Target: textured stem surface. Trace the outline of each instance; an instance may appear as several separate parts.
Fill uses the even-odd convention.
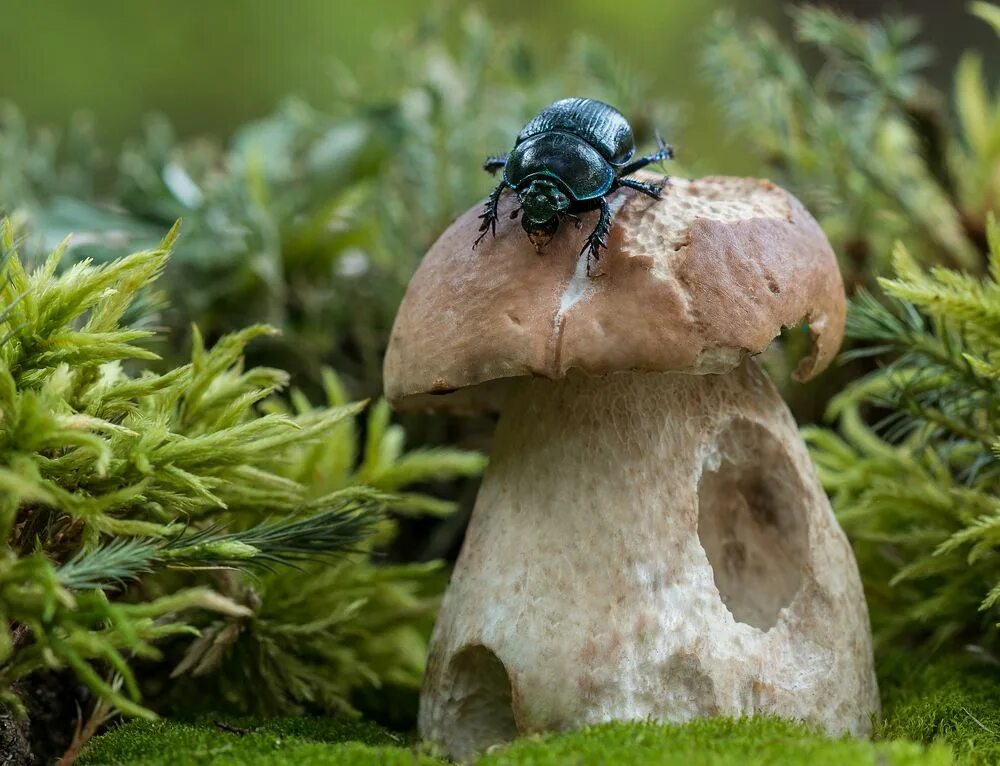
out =
[[[829,507],[791,415],[773,387],[752,361],[727,374],[623,373],[600,377],[573,375],[558,381],[526,378],[514,381],[498,427],[492,457],[435,631],[420,711],[420,732],[460,759],[526,732],[563,729],[613,719],[687,720],[695,716],[769,714],[809,720],[832,733],[868,734],[878,704],[867,612],[853,554]]]

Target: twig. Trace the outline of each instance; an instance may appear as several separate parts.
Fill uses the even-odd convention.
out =
[[[991,734],[995,734],[995,732],[984,724],[970,712],[964,705],[961,709],[964,712],[977,724],[985,731]]]
[[[223,731],[235,734],[239,736],[244,736],[253,732],[255,729],[241,727],[222,721],[213,721],[214,725]]]
[[[81,727],[81,717],[78,716],[73,738],[62,756],[57,762],[57,766],[72,766],[84,746],[96,733],[114,714],[113,706],[104,699],[98,699],[90,716],[85,724]],[[112,685],[116,690],[121,687],[122,680],[121,676],[116,674],[112,681]]]

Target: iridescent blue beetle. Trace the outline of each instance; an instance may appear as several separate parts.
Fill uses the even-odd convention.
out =
[[[563,217],[571,217],[580,222],[575,213],[600,208],[598,221],[580,252],[588,251],[588,274],[592,260],[599,259],[599,248],[605,247],[612,215],[606,196],[619,187],[629,187],[658,200],[666,178],[659,184],[646,183],[627,177],[651,163],[672,158],[673,151],[656,135],[659,146],[656,152],[632,161],[636,149],[631,125],[618,110],[600,101],[584,98],[566,98],[547,106],[520,130],[513,150],[509,154],[487,159],[483,168],[492,173],[503,170],[503,179],[485,203],[477,245],[491,231],[495,237],[499,199],[507,188],[516,193],[520,206],[510,216],[514,219],[520,211],[523,228],[538,252],[552,239]]]

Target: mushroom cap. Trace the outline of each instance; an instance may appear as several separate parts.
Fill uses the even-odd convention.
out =
[[[806,321],[814,345],[793,374],[798,381],[808,380],[826,368],[840,348],[845,320],[845,293],[834,252],[816,221],[792,194],[765,180],[721,176],[692,180],[672,178],[659,202],[627,188],[610,195],[614,223],[593,277],[586,275],[586,258],[579,255],[586,235],[596,223],[596,211],[585,215],[579,230],[567,220],[542,254],[536,253],[517,221],[509,218],[517,200],[509,193],[501,199],[496,238],[487,236],[475,250],[481,204],[458,218],[431,247],[413,277],[397,314],[384,363],[385,392],[392,406],[404,410],[483,412],[499,408],[507,379],[522,376],[561,378],[572,368],[593,376],[625,371],[720,373],[733,369],[747,356],[760,354],[783,329]],[[652,182],[661,176],[640,172],[636,178]]]

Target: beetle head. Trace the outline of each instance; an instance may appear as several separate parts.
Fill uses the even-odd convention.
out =
[[[550,241],[558,226],[559,216],[569,208],[570,202],[567,196],[551,181],[535,179],[526,188],[518,192],[518,197],[522,210],[522,226],[538,252]]]

